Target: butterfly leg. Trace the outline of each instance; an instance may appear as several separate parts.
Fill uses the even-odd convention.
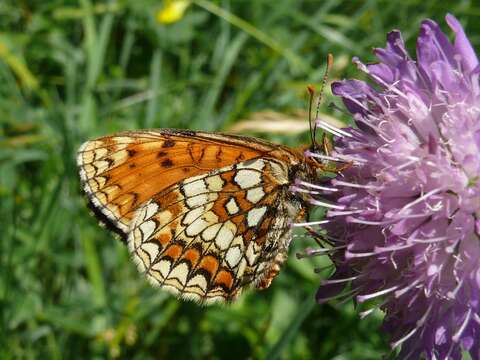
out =
[[[328,164],[324,164],[320,165],[320,167],[323,171],[335,173],[339,173],[351,167],[353,164],[352,162],[348,162],[338,166],[332,166]],[[333,145],[331,141],[326,135],[325,132],[322,136],[322,143],[323,153],[328,156],[330,156],[333,150]]]
[[[330,155],[333,149],[333,145],[331,141],[326,135],[324,132],[322,135],[322,143],[323,151],[325,155]]]
[[[260,289],[260,290],[268,288],[273,280],[279,273],[283,264],[285,261],[287,257],[285,252],[280,251],[275,257],[272,262],[269,270],[267,270],[265,276],[256,284],[256,288]]]

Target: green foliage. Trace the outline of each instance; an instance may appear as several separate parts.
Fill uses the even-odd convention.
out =
[[[380,333],[381,313],[361,321],[350,303],[315,305],[314,295],[321,278],[312,269],[326,264],[327,259],[299,260],[293,254],[315,243],[306,237],[296,237],[286,268],[267,291],[246,293],[236,304],[205,307],[179,301],[148,285],[129,260],[127,249],[89,215],[80,191],[74,155],[80,143],[90,138],[120,130],[149,127],[174,127],[221,131],[252,112],[270,109],[286,113],[306,108],[305,85],[321,81],[327,52],[334,54],[336,60],[331,79],[360,75],[348,61],[354,55],[373,61],[370,48],[384,45],[386,31],[399,27],[412,48],[421,18],[430,17],[442,23],[447,10],[460,18],[474,43],[478,43],[480,7],[472,1],[438,2],[432,0],[384,1],[303,1],[293,0],[221,1],[195,0],[179,21],[168,25],[158,23],[156,15],[163,4],[152,0],[95,2],[88,0],[13,1],[0,1],[0,226],[0,358],[99,358],[118,357],[138,359],[190,358],[375,359],[389,353],[388,340]],[[307,140],[307,134],[287,136],[266,134],[267,138],[293,146]],[[327,91],[328,101],[335,101]]]

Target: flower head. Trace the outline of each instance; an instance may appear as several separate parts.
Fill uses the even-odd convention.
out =
[[[422,22],[417,43],[417,61],[410,57],[399,32],[394,30],[387,35],[387,47],[373,50],[380,62],[366,65],[354,58],[354,63],[371,78],[374,84],[356,80],[347,80],[334,83],[332,88],[335,95],[340,96],[358,127],[338,132],[334,151],[330,156],[342,161],[351,162],[352,166],[331,182],[335,191],[331,197],[335,204],[327,213],[328,240],[336,251],[331,255],[336,271],[319,289],[317,299],[323,301],[344,291],[346,286],[358,303],[373,303],[385,312],[384,327],[391,335],[393,348],[401,345],[400,358],[417,358],[422,355],[428,359],[460,359],[462,351],[468,351],[475,360],[480,357],[480,70],[478,59],[459,22],[449,14],[445,19],[456,36],[452,44],[434,21],[428,20]]]

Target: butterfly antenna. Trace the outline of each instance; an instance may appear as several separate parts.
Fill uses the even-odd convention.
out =
[[[317,101],[316,111],[314,120],[313,135],[312,135],[314,143],[314,148],[316,148],[316,141],[317,121],[319,116],[320,108],[321,103],[323,98],[324,89],[327,83],[329,73],[333,64],[333,55],[329,53],[327,57],[327,64],[323,78],[319,94]]]
[[[312,147],[312,151],[316,151],[316,144],[315,140],[314,129],[312,126],[312,110],[314,97],[315,93],[315,89],[313,85],[308,85],[307,88],[309,95],[309,100],[308,117],[310,132]]]

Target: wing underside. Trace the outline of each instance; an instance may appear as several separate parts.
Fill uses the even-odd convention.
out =
[[[151,282],[180,296],[202,302],[234,299],[246,285],[253,284],[261,288],[267,287],[285,258],[290,237],[289,222],[300,208],[288,197],[289,167],[298,163],[298,154],[287,148],[252,138],[196,132],[164,129],[120,133],[84,143],[78,152],[77,161],[83,186],[91,207],[100,221],[118,233],[128,242],[129,248],[138,266]]]
[[[290,215],[286,207],[286,184],[275,181],[268,175],[275,171],[285,171],[280,163],[267,159],[258,159],[222,168],[203,175],[188,179],[161,192],[139,209],[133,221],[128,242],[130,250],[140,270],[145,273],[151,282],[180,296],[202,302],[212,302],[222,300],[233,300],[247,284],[259,284],[278,264],[278,258],[284,258],[290,238]]]
[[[84,190],[94,211],[100,220],[121,234],[127,235],[131,220],[137,208],[149,200],[156,194],[172,185],[191,177],[246,160],[264,156],[275,149],[275,145],[256,140],[224,135],[165,129],[119,133],[115,135],[103,137],[84,143],[78,152],[77,161]]]

